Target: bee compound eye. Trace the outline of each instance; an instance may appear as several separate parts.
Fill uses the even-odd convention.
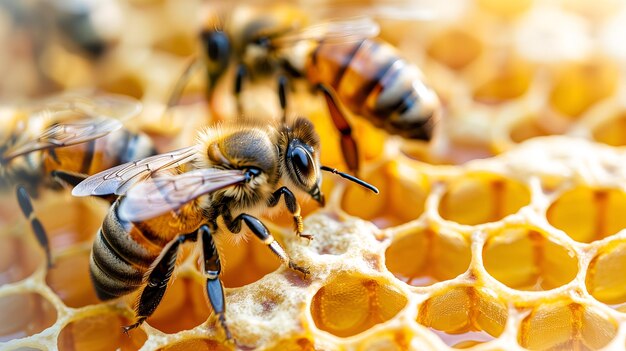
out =
[[[208,58],[212,61],[222,61],[228,58],[230,49],[229,44],[229,40],[225,33],[217,31],[212,31],[203,33],[202,36],[205,46],[206,51]]]
[[[296,171],[296,174],[301,183],[306,183],[306,179],[311,175],[312,171],[313,161],[310,155],[304,148],[300,147],[295,147],[292,151],[290,157]]]

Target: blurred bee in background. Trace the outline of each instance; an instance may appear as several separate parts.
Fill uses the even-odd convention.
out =
[[[62,184],[76,185],[90,174],[136,159],[155,154],[152,142],[146,135],[131,132],[123,127],[123,121],[139,113],[141,105],[137,100],[117,95],[102,95],[86,97],[67,94],[32,103],[26,106],[0,109],[0,117],[3,127],[0,131],[0,192],[6,192],[15,188],[19,205],[23,213],[29,221],[36,238],[45,251],[48,265],[53,264],[47,236],[44,227],[35,214],[31,199],[37,196],[41,187],[60,189]]]
[[[168,105],[173,105],[178,99],[187,81],[195,70],[202,67],[206,69],[208,98],[211,102],[215,87],[231,64],[235,64],[234,93],[238,100],[246,80],[270,75],[276,76],[278,95],[281,108],[286,112],[288,79],[303,78],[324,95],[333,123],[340,133],[340,143],[344,159],[351,172],[356,173],[359,168],[359,158],[357,144],[352,135],[352,129],[342,107],[392,134],[415,140],[430,140],[440,114],[440,103],[435,91],[424,82],[420,69],[404,59],[390,44],[375,38],[379,31],[378,25],[368,18],[363,17],[329,21],[307,26],[304,14],[292,8],[275,7],[261,9],[250,7],[236,8],[228,25],[205,28],[200,35],[202,46],[201,55],[192,62],[177,82]],[[418,11],[418,17],[424,14]]]
[[[213,237],[222,234],[227,235],[240,233],[243,224],[291,269],[306,275],[309,270],[294,263],[256,215],[278,204],[283,196],[287,209],[293,217],[296,235],[311,239],[304,233],[300,206],[293,191],[311,197],[322,206],[326,203],[321,188],[321,171],[333,172],[377,193],[376,188],[356,178],[320,164],[319,157],[319,137],[310,121],[300,117],[290,124],[277,124],[251,120],[240,120],[209,129],[199,133],[196,145],[118,166],[89,177],[74,188],[73,195],[80,196],[117,194],[122,196],[112,206],[94,242],[90,258],[90,274],[99,299],[110,300],[143,288],[136,306],[136,323],[126,327],[126,331],[137,327],[155,311],[165,293],[176,264],[179,247],[185,242],[200,242],[202,268],[206,278],[206,294],[229,340],[233,337],[226,324],[223,286],[219,278],[221,263]]]

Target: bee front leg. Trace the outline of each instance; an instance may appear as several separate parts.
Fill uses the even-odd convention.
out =
[[[35,214],[30,195],[23,186],[17,186],[17,196],[18,202],[23,214],[28,220],[39,244],[44,250],[46,256],[46,260],[48,268],[52,267],[52,259],[48,236],[42,224]]]
[[[178,250],[181,244],[187,241],[195,241],[197,238],[197,233],[180,235],[166,245],[162,252],[152,265],[146,280],[146,285],[142,292],[135,312],[137,317],[136,322],[128,326],[122,327],[125,333],[140,326],[148,317],[152,315],[162,300],[175,267]]]
[[[286,123],[287,115],[287,88],[288,80],[286,76],[282,75],[281,74],[278,78],[278,92],[280,105],[283,112],[282,121],[284,123]]]
[[[301,272],[305,277],[311,272],[306,268],[298,265],[290,259],[284,249],[273,237],[265,225],[258,219],[250,215],[243,213],[239,215],[233,220],[229,212],[223,215],[224,221],[229,230],[233,233],[239,233],[241,230],[241,223],[244,222],[252,232],[278,256],[283,262],[287,264],[290,269]]]
[[[297,236],[307,239],[312,240],[314,236],[307,234],[303,234],[303,229],[304,229],[300,206],[297,201],[295,196],[287,187],[283,186],[273,193],[269,200],[268,205],[269,207],[273,207],[277,205],[280,200],[281,196],[284,195],[285,203],[288,210],[293,216],[294,224],[294,229]]]

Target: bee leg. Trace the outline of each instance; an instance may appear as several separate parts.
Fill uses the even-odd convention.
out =
[[[136,322],[128,326],[122,327],[125,333],[133,329],[138,327],[155,311],[164,295],[175,267],[178,250],[181,244],[189,240],[194,241],[197,239],[197,232],[181,235],[168,243],[160,255],[151,266],[149,273],[146,279],[146,285],[143,290],[140,297],[135,311],[137,318]]]
[[[301,272],[305,277],[311,272],[307,269],[298,265],[289,258],[284,249],[273,237],[265,225],[258,219],[250,215],[243,213],[239,215],[233,220],[230,215],[230,212],[223,215],[224,221],[229,230],[233,233],[239,233],[241,229],[241,222],[243,221],[253,233],[277,255],[282,261],[286,263],[290,269]]]
[[[286,76],[282,75],[281,74],[278,78],[278,92],[280,104],[281,108],[283,112],[282,121],[284,123],[286,123],[287,115],[287,88],[288,80]]]
[[[347,166],[351,172],[356,176],[359,169],[359,160],[358,147],[356,142],[352,135],[352,129],[345,115],[341,110],[330,88],[325,85],[321,84],[317,87],[323,92],[329,111],[333,123],[341,135],[340,142],[343,156]]]
[[[241,98],[241,93],[243,89],[243,83],[248,73],[247,68],[242,62],[237,67],[235,79],[234,90],[237,105],[238,115],[242,115],[243,111],[242,99]]]
[[[301,210],[300,206],[297,201],[295,196],[287,187],[283,186],[273,193],[269,200],[268,205],[269,207],[273,207],[277,205],[280,200],[282,194],[284,195],[285,203],[288,210],[293,216],[294,224],[294,229],[297,236],[307,239],[312,240],[314,236],[307,234],[303,234],[303,220],[301,214]]]
[[[198,231],[198,235],[201,237],[203,254],[203,272],[207,276],[206,285],[207,296],[215,314],[216,314],[228,340],[233,340],[232,335],[226,323],[225,314],[225,300],[223,286],[219,276],[221,272],[221,265],[217,248],[214,243],[213,238],[207,225],[202,225]]]
[[[47,234],[42,224],[35,214],[30,195],[23,186],[17,186],[17,196],[18,202],[23,214],[29,221],[36,238],[40,245],[44,250],[46,256],[46,260],[48,268],[52,267],[52,258]]]

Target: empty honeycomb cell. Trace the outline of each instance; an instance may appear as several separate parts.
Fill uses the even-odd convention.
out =
[[[592,188],[584,186],[579,186],[564,193],[555,200],[547,211],[547,220],[555,227],[562,230],[576,241],[587,243],[604,238],[618,232],[626,227],[626,216],[622,215],[626,212],[626,193],[618,189],[604,188]]]
[[[158,349],[158,351],[185,351],[189,350],[200,351],[227,351],[231,350],[230,348],[217,341],[209,339],[201,338],[193,338],[171,344],[162,348]]]
[[[268,274],[278,269],[281,263],[279,259],[274,255],[268,247],[250,233],[246,239],[239,236],[228,233],[224,233],[219,239],[218,244],[222,266],[222,281],[226,287],[232,288],[246,285],[256,281]]]
[[[117,350],[126,351],[137,350],[144,344],[147,339],[147,335],[140,329],[134,330],[126,335],[120,327],[131,323],[129,320],[113,312],[106,312],[108,313],[94,315],[75,320],[63,327],[57,340],[57,345],[59,350],[70,351],[94,351]]]
[[[626,110],[596,126],[592,131],[593,138],[597,141],[613,146],[626,146]]]
[[[458,28],[450,28],[436,36],[427,48],[427,54],[435,60],[455,70],[459,70],[465,67],[476,59],[482,53],[482,43],[476,38],[465,30]]]
[[[554,85],[550,94],[550,101],[553,108],[560,113],[566,116],[573,117],[578,117],[592,105],[597,102],[614,94],[618,83],[619,71],[615,64],[610,62],[599,60],[589,61],[589,62],[567,65],[562,68],[555,78]]]
[[[147,321],[152,326],[166,333],[174,333],[183,330],[191,329],[206,321],[210,314],[211,310],[206,299],[203,285],[188,277],[184,277],[178,276],[168,288],[163,299],[154,313]]]
[[[586,281],[587,290],[598,300],[608,304],[621,304],[626,302],[626,277],[623,272],[626,265],[626,242],[621,242],[612,243],[600,249],[590,263],[587,274]]]
[[[31,292],[15,294],[0,297],[0,325],[0,342],[33,335],[38,333],[53,325],[57,318],[57,314],[53,305],[40,294]]]
[[[387,269],[399,279],[413,286],[427,286],[437,282],[452,279],[468,269],[471,258],[470,244],[467,239],[459,235],[435,232],[428,228],[413,228],[396,236],[386,252],[385,257]]]
[[[484,287],[457,286],[437,292],[430,297],[419,306],[417,321],[421,324],[431,328],[437,332],[447,344],[454,347],[463,348],[495,338],[502,334],[508,317],[508,313],[505,301],[501,300],[494,291]]]
[[[597,350],[608,344],[617,334],[617,324],[613,319],[601,312],[579,304],[566,302],[555,302],[542,304],[534,308],[531,312],[522,322],[518,336],[518,342],[524,347],[531,350]]]
[[[550,240],[548,235],[536,229],[527,227],[507,227],[496,233],[487,240],[483,250],[483,259],[484,265],[489,274],[504,284],[512,288],[522,290],[547,290],[564,285],[574,279],[578,271],[578,261],[573,252],[569,252],[566,248]]]
[[[476,101],[487,104],[496,104],[518,98],[527,92],[534,76],[534,70],[531,64],[523,60],[514,58],[510,58],[501,63],[494,64],[493,60],[487,60],[481,67],[479,73],[481,77],[479,85],[474,86],[473,97]]]
[[[98,299],[90,279],[89,272],[89,257],[90,253],[87,249],[82,251],[58,258],[55,262],[53,267],[46,272],[46,282],[51,289],[56,293],[67,306],[75,308],[98,303]]]
[[[439,212],[442,218],[462,224],[473,225],[498,221],[510,214],[516,213],[519,209],[530,202],[530,191],[526,186],[518,181],[494,174],[482,173],[469,173],[449,184],[446,192],[441,200],[439,207]]]
[[[375,194],[361,187],[352,185],[347,188],[342,201],[342,208],[351,215],[372,221],[376,225],[380,228],[384,228],[405,223],[418,218],[424,211],[425,201],[430,188],[428,181],[425,175],[412,167],[403,163],[394,161],[388,163],[364,177],[366,181],[378,187],[381,194]]]
[[[8,235],[0,235],[0,286],[8,283],[12,283],[26,278],[32,274],[42,262],[44,258],[43,250],[29,244],[24,240],[6,233]],[[29,235],[29,232],[23,231],[22,235]]]
[[[316,292],[311,303],[311,313],[317,328],[340,337],[348,337],[365,331],[377,324],[385,322],[395,316],[407,304],[407,299],[400,291],[384,282],[369,278],[342,273],[338,275]]]

